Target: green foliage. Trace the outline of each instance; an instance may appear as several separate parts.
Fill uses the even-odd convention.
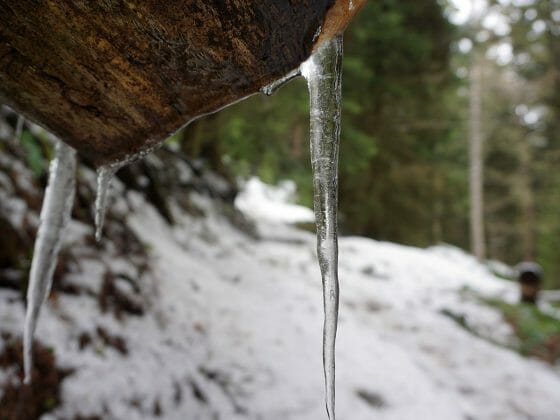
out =
[[[378,238],[419,245],[443,241],[464,245],[464,231],[458,232],[454,228],[465,224],[461,212],[465,188],[465,166],[455,158],[464,146],[456,131],[462,129],[453,123],[457,119],[448,103],[454,83],[449,66],[449,53],[453,30],[443,16],[439,3],[435,1],[386,1],[370,2],[347,31],[344,72],[344,122],[341,155],[340,203],[342,226],[348,232],[363,234]]]
[[[536,260],[544,267],[546,287],[560,287],[560,259],[557,254],[560,247],[560,178],[555,175],[560,164],[560,77],[560,23],[554,19],[555,14],[560,13],[560,3],[555,0],[537,0],[533,2],[513,5],[494,2],[501,11],[510,17],[511,33],[508,38],[513,48],[514,60],[505,68],[494,67],[491,71],[485,107],[488,118],[487,172],[485,193],[487,197],[487,224],[491,256],[512,264],[524,259]],[[519,112],[519,104],[527,110],[539,108],[547,110],[536,124],[523,121],[523,111]],[[536,22],[542,26],[538,32],[534,30]]]
[[[526,356],[532,356],[540,358],[552,364],[554,364],[560,361],[560,320],[544,313],[535,306],[527,304],[510,304],[498,299],[483,299],[486,303],[502,312],[505,319],[513,328],[519,340],[517,350],[522,354]]]
[[[25,155],[28,165],[31,169],[36,177],[42,176],[46,171],[48,167],[48,156],[46,156],[44,145],[43,145],[41,140],[36,138],[29,131],[25,131],[22,133],[21,140],[22,144],[25,151]]]
[[[542,312],[537,306],[523,303],[513,304],[497,298],[487,298],[482,296],[475,291],[467,287],[461,291],[463,296],[494,308],[502,314],[505,321],[510,324],[517,340],[510,345],[496,342],[494,338],[482,332],[477,330],[476,326],[470,324],[467,317],[448,308],[443,309],[439,312],[470,333],[480,338],[499,346],[504,346],[525,356],[538,358],[552,364],[560,363],[560,319],[553,317]]]

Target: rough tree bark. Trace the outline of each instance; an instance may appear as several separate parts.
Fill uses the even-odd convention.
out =
[[[314,46],[342,31],[366,0],[170,0],[163,2],[156,0],[0,0],[0,100],[49,130],[97,165],[121,159],[157,144],[190,121],[245,97],[296,68],[309,56]]]

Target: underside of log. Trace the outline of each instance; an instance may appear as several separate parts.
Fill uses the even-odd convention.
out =
[[[0,100],[55,134],[97,165],[120,160],[156,145],[190,121],[250,95],[299,66],[310,54],[314,46],[341,31],[366,0],[170,0],[163,2],[159,0],[0,0]]]

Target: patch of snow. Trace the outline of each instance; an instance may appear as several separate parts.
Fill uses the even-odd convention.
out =
[[[206,199],[198,198],[197,205],[205,205],[206,217],[177,216],[177,226],[170,226],[138,193],[129,192],[116,199],[127,200],[134,209],[127,221],[144,243],[152,261],[152,273],[140,277],[141,292],[150,303],[143,317],[126,316],[119,320],[100,310],[97,299],[86,293],[78,296],[61,294],[46,304],[36,336],[54,349],[58,363],[77,370],[63,381],[62,405],[43,419],[95,415],[105,418],[152,419],[159,408],[164,419],[221,419],[314,420],[325,418],[321,353],[322,295],[314,235],[286,225],[259,223],[263,240],[254,240],[232,227]],[[486,296],[515,299],[516,284],[501,280],[472,257],[453,247],[440,246],[424,250],[357,237],[340,238],[341,309],[337,353],[337,411],[341,419],[425,420],[558,419],[560,376],[553,368],[537,360],[522,357],[508,349],[476,337],[463,329],[441,311],[451,310],[467,318],[469,323],[493,334],[493,342],[507,343],[513,332],[497,312],[463,293],[466,287]],[[109,258],[102,249],[97,259],[80,259],[80,271],[71,274],[71,282],[98,289],[105,267],[125,270],[126,258]],[[0,290],[0,327],[19,334],[24,316],[23,306],[14,292]],[[98,326],[125,341],[129,354],[123,354],[96,336]],[[80,349],[79,337],[86,332],[94,338],[91,344]],[[75,223],[70,226],[82,233],[85,228]]]
[[[235,206],[248,217],[260,221],[264,221],[284,223],[299,223],[314,222],[314,214],[311,209],[293,203],[296,191],[296,187],[294,181],[286,181],[280,182],[278,186],[271,186],[264,183],[254,176],[244,183],[241,191],[236,198],[235,202]]]

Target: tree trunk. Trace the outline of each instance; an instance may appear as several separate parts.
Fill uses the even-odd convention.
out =
[[[62,0],[0,0],[0,100],[44,127],[72,146],[97,165],[120,160],[156,145],[190,121],[252,94],[300,65],[318,43],[340,32],[366,0],[214,0],[210,1],[188,0],[108,0],[104,1]]]
[[[484,228],[483,175],[483,145],[482,122],[481,114],[482,112],[482,67],[476,52],[474,52],[470,78],[470,138],[469,142],[470,158],[470,216],[471,238],[471,250],[476,257],[481,260],[485,259],[486,255]]]
[[[532,155],[528,141],[523,141],[523,152],[520,156],[521,162],[521,178],[520,183],[521,193],[520,197],[521,201],[521,227],[522,249],[523,257],[524,261],[535,261],[536,257],[536,210],[534,196],[531,179],[532,174],[531,169],[533,164]]]

